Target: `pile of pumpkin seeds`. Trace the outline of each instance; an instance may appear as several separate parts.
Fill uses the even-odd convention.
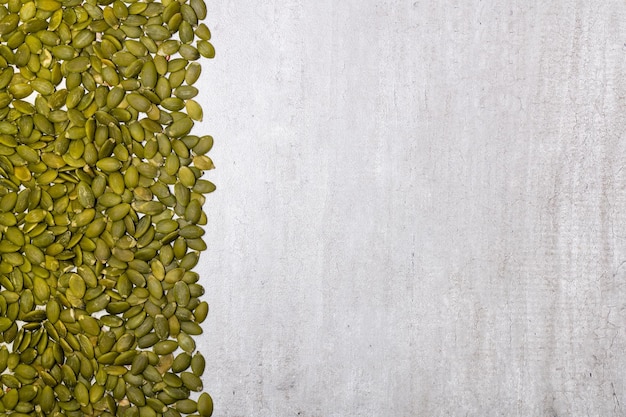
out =
[[[211,136],[191,135],[194,122],[203,119],[194,84],[202,73],[198,60],[215,56],[208,27],[201,22],[208,13],[202,0],[0,0],[0,415],[17,416],[211,416],[213,404],[201,381],[206,362],[194,343],[208,312],[197,272],[192,271],[206,245],[202,238],[207,218],[202,209],[206,194],[214,191],[214,184],[200,177],[214,166],[207,154],[214,142]]]

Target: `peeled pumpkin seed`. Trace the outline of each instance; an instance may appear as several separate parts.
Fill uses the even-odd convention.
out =
[[[0,198],[0,254],[0,337],[5,343],[0,349],[1,411],[17,416],[33,414],[172,416],[187,414],[210,416],[214,405],[208,393],[201,393],[197,401],[189,399],[191,391],[201,391],[205,362],[194,342],[208,313],[208,304],[199,298],[205,292],[193,270],[205,245],[203,238],[207,215],[202,211],[205,195],[216,188],[201,176],[215,166],[206,154],[214,144],[211,136],[190,136],[195,123],[203,119],[202,108],[196,100],[201,67],[196,60],[215,56],[209,28],[201,21],[208,15],[204,0],[137,2],[116,1],[79,3],[54,0],[8,1],[0,10],[0,90],[0,147],[0,181],[5,191]]]
[[[131,93],[125,97],[130,105],[138,111],[147,112],[152,105],[152,103],[148,99],[141,95],[137,93]]]
[[[195,32],[196,36],[203,40],[207,40],[207,41],[211,39],[211,33],[209,29],[204,23],[200,23],[196,29]]]
[[[204,40],[200,40],[197,44],[197,49],[198,51],[203,57],[211,59],[215,57],[215,50],[212,44],[208,41]]]

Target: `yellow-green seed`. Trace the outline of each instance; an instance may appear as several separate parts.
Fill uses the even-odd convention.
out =
[[[201,106],[195,101],[191,99],[190,99],[186,101],[186,108],[188,115],[189,113],[190,118],[196,121],[202,121],[203,117],[203,112]]]
[[[117,171],[121,168],[122,164],[120,161],[114,158],[110,157],[107,157],[100,159],[96,164],[97,167],[102,170],[106,172],[113,172]]]
[[[204,322],[208,314],[209,310],[209,304],[204,301],[198,305],[194,311],[194,316],[197,322],[200,323]]]
[[[193,413],[197,411],[197,402],[189,399],[183,399],[176,402],[176,410],[182,413],[186,413],[188,414]]]
[[[80,56],[75,58],[68,61],[66,67],[69,72],[79,73],[83,73],[85,71],[90,67],[91,63],[89,58],[84,56]]]
[[[215,57],[215,50],[212,44],[208,41],[204,40],[200,40],[199,42],[198,40],[197,48],[199,52],[203,57],[211,59]]]
[[[53,12],[61,8],[61,3],[55,0],[36,0],[35,3],[38,9],[45,12]]]
[[[132,93],[127,95],[126,99],[130,105],[138,111],[147,112],[153,104],[148,99],[141,95],[137,93]]]
[[[211,39],[211,33],[209,29],[204,23],[200,23],[197,28],[196,27],[195,33],[199,38],[207,41]]]

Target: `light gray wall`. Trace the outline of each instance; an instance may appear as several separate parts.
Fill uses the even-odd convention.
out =
[[[207,1],[217,58],[205,63],[203,97],[206,117],[201,129],[217,138],[212,156],[218,169],[208,175],[220,188],[208,198],[208,246],[200,269],[211,307],[203,348],[208,358],[205,385],[216,401],[215,416],[239,417],[484,416],[626,416],[626,121],[626,1],[616,1],[300,0]]]

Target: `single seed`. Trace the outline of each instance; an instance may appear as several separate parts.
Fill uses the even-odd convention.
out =
[[[207,41],[211,39],[211,33],[209,29],[204,23],[200,23],[197,28],[196,27],[195,33],[200,39],[205,40]]]
[[[66,67],[69,72],[79,73],[83,73],[85,71],[89,68],[91,64],[89,58],[84,56],[81,56],[70,60],[67,63],[67,67]]]
[[[204,40],[200,40],[199,42],[198,40],[197,48],[199,52],[203,57],[211,59],[215,57],[215,50],[212,44],[208,41]]]
[[[178,355],[174,360],[171,366],[172,371],[177,373],[182,372],[188,369],[193,359],[191,355],[187,352],[183,352]]]
[[[188,399],[183,399],[176,402],[176,410],[182,413],[188,413],[186,414],[195,413],[197,410],[197,405],[196,401]]]
[[[204,301],[199,304],[198,305],[194,311],[194,317],[197,322],[200,323],[204,322],[208,314],[209,310],[209,304]]]
[[[152,103],[146,98],[137,93],[132,93],[127,95],[126,99],[131,106],[138,111],[145,112],[149,110],[152,105]]]
[[[189,116],[192,120],[198,121],[202,121],[203,117],[203,112],[201,106],[195,101],[191,99],[190,99],[186,101],[186,109]]]

